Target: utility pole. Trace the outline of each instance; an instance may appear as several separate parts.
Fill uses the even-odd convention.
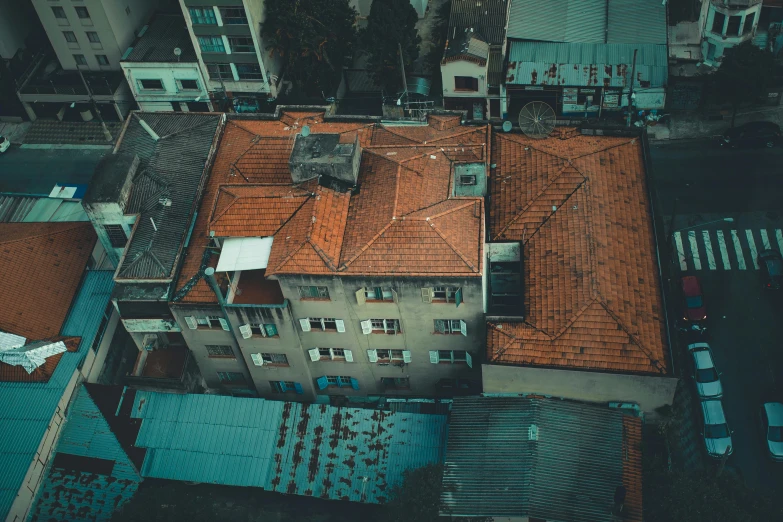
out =
[[[112,142],[113,138],[104,121],[101,114],[96,102],[95,101],[91,90],[83,75],[81,70],[77,65],[77,70],[84,85],[88,95],[89,99],[92,104],[94,110],[101,124],[103,132],[105,136],[107,142]]]
[[[632,72],[630,80],[630,85],[628,97],[628,112],[627,127],[630,127],[631,123],[632,115],[632,105],[633,91],[635,76],[635,68],[637,56],[638,49],[634,49],[633,59],[632,64]]]
[[[406,108],[407,106],[407,82],[405,72],[404,60],[400,43],[398,41],[398,47],[400,59],[401,67],[402,82],[403,90],[402,96],[406,96]]]

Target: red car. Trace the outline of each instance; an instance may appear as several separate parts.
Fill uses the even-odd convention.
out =
[[[683,319],[686,321],[701,321],[707,318],[703,295],[700,283],[697,277],[693,276],[686,276],[681,279],[681,286],[683,298]]]

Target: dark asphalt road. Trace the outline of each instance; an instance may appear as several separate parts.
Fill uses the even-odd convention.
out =
[[[49,194],[56,183],[88,184],[96,166],[102,156],[109,153],[111,149],[25,149],[12,146],[9,150],[0,155],[0,192],[6,192],[36,194]]]
[[[679,296],[675,290],[677,279],[686,273],[698,276],[702,282],[708,313],[708,337],[724,387],[724,408],[733,433],[734,452],[727,465],[738,470],[749,486],[783,492],[783,464],[773,463],[766,456],[758,420],[758,411],[763,401],[774,400],[783,402],[783,293],[769,293],[762,288],[760,272],[754,269],[750,247],[742,243],[746,268],[740,270],[732,243],[726,242],[731,268],[727,270],[720,260],[721,254],[717,244],[712,248],[718,266],[710,271],[705,258],[704,244],[700,245],[702,269],[698,271],[689,259],[687,272],[681,271],[676,253],[667,258],[671,279],[665,286],[672,319],[679,317]],[[664,223],[668,233],[677,198],[674,230],[693,226],[698,238],[706,229],[715,239],[717,230],[722,230],[728,239],[730,230],[736,230],[743,241],[748,229],[759,239],[761,230],[767,230],[771,238],[775,230],[783,228],[783,186],[783,149],[730,151],[718,150],[706,141],[652,147],[653,171],[652,183],[657,196],[657,220]],[[701,227],[697,225],[725,217],[733,217],[734,223],[719,222]],[[688,380],[690,371],[680,367],[680,376]],[[685,350],[682,340],[677,350]]]

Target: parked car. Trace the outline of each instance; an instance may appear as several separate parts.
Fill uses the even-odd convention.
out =
[[[681,287],[683,299],[683,319],[686,321],[701,321],[707,318],[703,295],[700,283],[696,276],[686,276],[681,279]]]
[[[783,461],[783,404],[775,402],[770,402],[763,405],[761,411],[762,430],[766,442],[766,446],[769,454],[772,459],[778,461]]]
[[[708,344],[703,342],[688,345],[688,350],[691,356],[693,365],[693,377],[698,394],[701,399],[718,399],[722,397],[722,385],[720,379],[720,375],[715,366],[711,350]]]
[[[733,449],[731,435],[732,433],[726,420],[721,400],[706,400],[700,402],[702,415],[703,429],[702,433],[707,453],[710,457],[719,458],[724,456],[728,449],[728,455],[733,454]]]
[[[770,148],[780,143],[781,137],[781,131],[779,126],[775,123],[764,121],[758,121],[731,128],[724,132],[719,142],[721,147],[728,148],[755,147],[765,146]]]
[[[778,251],[769,249],[761,251],[758,255],[759,268],[762,274],[764,287],[770,289],[779,290],[783,282],[783,257]]]
[[[2,153],[6,151],[10,146],[10,140],[1,135],[0,136],[0,153]]]

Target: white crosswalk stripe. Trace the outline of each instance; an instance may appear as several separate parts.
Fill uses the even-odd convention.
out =
[[[779,249],[782,255],[783,255],[783,231],[780,229],[776,229],[775,233],[776,235],[776,240],[778,244]]]
[[[688,269],[684,253],[684,248],[680,232],[675,232],[675,240],[677,252],[679,260],[680,267],[682,271],[686,271]]]
[[[746,230],[746,236],[750,249],[750,253],[753,264],[755,269],[759,269],[757,257],[757,251],[753,235],[751,230]]]
[[[762,229],[760,232],[764,249],[767,250],[771,249],[771,246],[766,229]]]
[[[717,236],[724,270],[728,270],[732,268],[731,267],[726,244],[724,237],[723,231],[717,231]]]
[[[688,231],[688,238],[691,251],[691,258],[695,269],[700,271],[702,267],[696,239],[695,231]]]
[[[732,240],[738,263],[738,268],[741,270],[745,270],[746,268],[744,257],[738,235],[736,230],[731,230]]]
[[[716,270],[717,266],[713,252],[712,248],[711,239],[708,231],[704,230],[702,234],[703,241],[707,257],[708,266],[710,270]]]

